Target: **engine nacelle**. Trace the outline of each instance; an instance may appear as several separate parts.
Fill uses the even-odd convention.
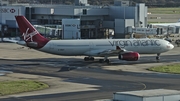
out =
[[[128,52],[130,53],[119,54],[118,59],[119,57],[119,60],[134,61],[137,61],[140,57],[139,53],[135,52]]]

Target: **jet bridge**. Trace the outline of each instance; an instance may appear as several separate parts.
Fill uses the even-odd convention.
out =
[[[133,29],[133,26],[128,26],[127,29],[127,33],[132,35],[130,36],[133,37],[133,34],[145,34],[146,36],[149,35],[163,35],[168,33],[165,31],[164,32],[162,28],[149,28],[135,27]]]

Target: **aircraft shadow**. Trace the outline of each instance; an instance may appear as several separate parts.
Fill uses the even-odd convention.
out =
[[[73,66],[73,64],[77,65],[82,66],[93,64],[100,64],[101,66],[112,65],[130,65],[137,64],[154,63],[159,63],[176,62],[180,62],[180,55],[162,55],[160,60],[158,61],[156,61],[155,57],[157,56],[143,56],[137,61],[128,61],[120,60],[116,57],[110,57],[108,58],[112,61],[110,62],[112,63],[108,64],[104,62],[105,63],[99,63],[98,59],[96,59],[93,61],[84,61],[83,58],[76,57],[72,58],[73,57],[69,58],[42,58],[26,59],[6,59],[0,58],[0,60],[11,61],[21,61],[22,64],[23,65],[22,61],[23,62],[29,62],[34,63],[38,65],[40,63],[55,63],[56,65],[61,64],[66,64],[72,66]]]

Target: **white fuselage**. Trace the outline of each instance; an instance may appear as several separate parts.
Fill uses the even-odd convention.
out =
[[[105,39],[81,40],[52,40],[47,43],[43,48],[39,49],[41,51],[53,54],[69,56],[85,55],[88,56],[99,56],[99,54],[97,54],[106,50],[116,50],[116,46],[118,46],[122,49],[124,49],[128,51],[132,51],[137,52],[141,54],[155,54],[165,52],[170,50],[174,48],[174,47],[172,44],[165,40],[159,39],[151,39],[146,38],[142,39]]]
[[[176,27],[180,26],[180,22],[175,22],[177,23],[156,23],[152,24],[153,26],[166,27],[172,27],[175,26],[173,27],[178,26]]]

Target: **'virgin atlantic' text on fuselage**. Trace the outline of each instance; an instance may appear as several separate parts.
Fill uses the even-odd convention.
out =
[[[121,46],[119,47],[123,48],[127,46],[160,46],[161,44],[160,45],[159,40],[113,40],[115,41],[110,41],[108,42],[112,45],[110,46]]]

